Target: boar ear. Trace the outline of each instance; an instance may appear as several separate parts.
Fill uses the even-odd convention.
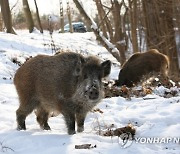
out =
[[[103,71],[103,77],[105,77],[109,75],[111,70],[111,61],[109,60],[104,61],[102,64],[101,62],[101,66]]]

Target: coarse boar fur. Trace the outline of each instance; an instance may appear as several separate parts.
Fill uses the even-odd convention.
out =
[[[18,69],[16,73],[14,78],[14,82],[19,98],[20,103],[19,107],[16,112],[17,118],[17,130],[26,130],[25,120],[28,115],[34,110],[37,117],[37,121],[42,129],[49,130],[48,119],[51,115],[62,113],[64,117],[68,130],[68,134],[75,134],[75,120],[77,123],[77,131],[81,133],[84,129],[84,121],[87,113],[102,99],[103,95],[103,86],[101,80],[105,77],[109,75],[111,68],[111,62],[107,60],[101,63],[99,59],[93,56],[85,57],[79,54],[71,52],[65,52],[53,56],[39,55],[31,59]]]
[[[143,77],[147,75],[149,77],[159,74],[165,76],[169,75],[168,74],[169,64],[169,60],[167,56],[161,53],[157,50],[156,49],[152,49],[148,51],[143,53],[136,53],[129,58],[127,62],[123,65],[121,70],[120,71],[118,79],[116,82],[116,85],[119,86],[125,85],[129,87],[133,86],[133,84],[136,84],[143,79]]]

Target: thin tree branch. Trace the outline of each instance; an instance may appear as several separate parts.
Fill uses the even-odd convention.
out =
[[[10,11],[12,11],[16,6],[19,2],[19,0],[17,0],[15,4],[11,7]]]

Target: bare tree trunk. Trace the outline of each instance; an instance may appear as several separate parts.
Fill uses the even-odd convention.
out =
[[[103,16],[104,19],[102,20],[105,20],[106,27],[107,31],[106,34],[108,32],[111,40],[112,40],[114,36],[113,31],[112,25],[111,22],[107,16],[110,11],[112,11],[113,7],[112,6],[106,14],[105,11],[101,5],[102,11],[102,13],[104,17]]]
[[[98,26],[99,27],[101,27],[102,24],[103,28],[102,26],[103,35],[107,38],[108,38],[107,34],[108,32],[110,40],[113,40],[114,34],[113,35],[113,30],[111,22],[108,17],[108,14],[112,11],[113,7],[107,9],[109,9],[106,14],[105,10],[103,9],[103,5],[101,0],[96,0],[96,4],[98,10],[99,8],[98,14],[100,18],[100,22]]]
[[[147,1],[143,0],[143,7],[145,16],[146,28],[146,32],[147,44],[148,48],[156,48],[160,50],[160,51],[168,56],[170,60],[170,75],[175,75],[175,74],[179,75],[178,57],[176,45],[174,28],[173,21],[173,10],[172,8],[173,4],[173,0],[165,0],[167,1],[159,0],[155,0]]]
[[[67,12],[69,24],[71,34],[72,33],[74,32],[72,22],[71,13],[69,3],[69,1],[67,1]]]
[[[6,32],[9,33],[16,34],[12,27],[12,20],[11,13],[9,5],[9,1],[7,0],[0,0],[1,9],[3,21],[4,21],[4,24],[6,28]]]
[[[121,24],[121,20],[120,11],[122,6],[122,2],[121,4],[116,0],[114,0],[113,4],[112,2],[113,8],[113,15],[115,28],[114,32],[115,31],[114,33],[113,44],[115,44],[118,49],[120,53],[120,63],[123,64],[126,60],[125,52],[126,50],[125,33],[122,30]]]
[[[62,33],[64,33],[64,20],[63,9],[63,5],[62,0],[59,1],[60,5],[60,28]]]
[[[174,18],[175,20],[174,21],[175,31],[175,35],[177,36],[175,36],[177,40],[176,39],[177,48],[177,52],[179,60],[179,68],[180,66],[180,5],[179,0],[174,0],[173,2],[173,6]]]
[[[145,23],[146,40],[148,48],[159,48],[158,46],[162,45],[160,43],[162,38],[161,37],[162,35],[160,30],[159,32],[158,25],[161,26],[162,26],[161,22],[160,21],[159,13],[158,9],[155,4],[156,2],[154,0],[150,1],[142,0],[143,6],[143,12],[145,13],[143,13],[145,17]]]
[[[176,44],[175,35],[174,27],[173,16],[173,0],[166,0],[166,4],[164,1],[163,6],[161,13],[164,9],[165,13],[161,18],[163,19],[166,31],[165,29],[166,38],[165,41],[166,46],[164,46],[164,50],[167,51],[170,61],[170,71],[171,75],[180,75],[180,71],[178,61],[178,57]]]
[[[129,0],[130,14],[131,28],[131,33],[132,41],[133,51],[134,53],[138,52],[138,47],[137,32],[137,0],[133,0],[131,3],[130,0]]]
[[[41,33],[43,33],[43,30],[40,18],[39,13],[39,12],[36,0],[34,0],[35,5],[36,9],[36,16],[38,25]]]
[[[23,5],[24,11],[26,18],[27,25],[30,33],[32,33],[34,29],[34,23],[31,12],[29,6],[28,1],[27,0],[23,0]]]
[[[115,45],[110,42],[103,36],[102,37],[102,33],[101,35],[100,32],[96,24],[92,19],[92,18],[88,16],[88,15],[85,11],[81,4],[80,4],[78,0],[73,0],[80,13],[85,19],[87,23],[87,24],[91,25],[91,27],[93,31],[97,38],[97,40],[99,40],[102,45],[114,56],[117,60],[118,61],[120,62],[120,58],[119,51],[116,47]]]
[[[3,23],[1,11],[0,13],[0,31],[3,31]]]
[[[108,38],[107,34],[106,25],[105,27],[105,22],[103,22],[105,14],[103,10],[101,0],[95,0],[97,8],[100,21],[100,24],[102,24],[98,26],[102,27],[102,31],[104,36],[107,38]]]

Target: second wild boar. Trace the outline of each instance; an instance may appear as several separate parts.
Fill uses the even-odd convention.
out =
[[[118,80],[116,81],[116,85],[119,86],[125,85],[129,87],[133,86],[133,84],[137,84],[138,82],[142,80],[143,76],[148,75],[149,77],[152,75],[156,74],[160,74],[164,76],[167,76],[168,74],[169,65],[169,61],[167,56],[161,53],[157,50],[156,49],[152,49],[148,51],[143,53],[136,53],[129,58],[127,62],[123,65],[121,71],[120,69]]]

